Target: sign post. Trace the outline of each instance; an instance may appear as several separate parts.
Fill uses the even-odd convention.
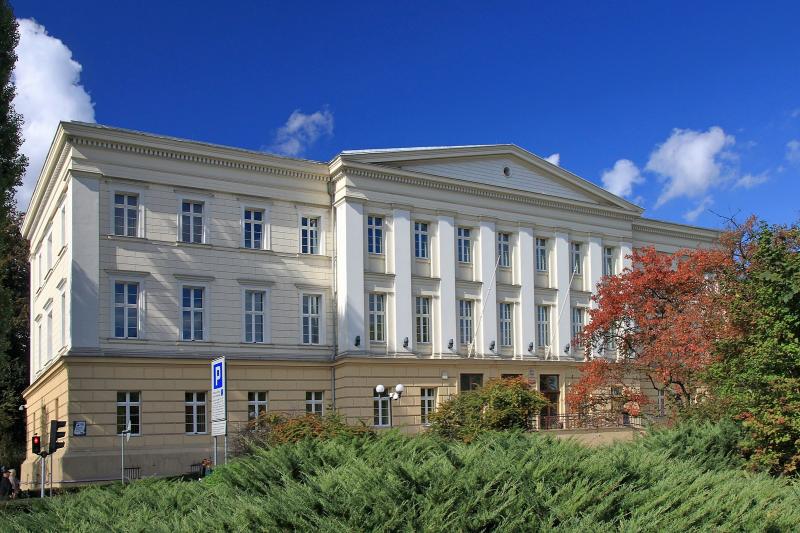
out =
[[[211,363],[211,380],[212,384],[211,395],[211,422],[212,434],[214,442],[214,464],[217,465],[217,436],[223,436],[225,440],[225,460],[227,460],[227,415],[226,392],[226,362],[224,357],[215,358]]]

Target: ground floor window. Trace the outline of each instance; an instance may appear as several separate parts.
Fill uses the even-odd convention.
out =
[[[323,391],[307,391],[306,394],[305,409],[307,413],[318,415],[323,415]]]
[[[256,391],[252,392],[248,392],[248,419],[253,419],[267,412],[268,408],[268,395],[266,391]]]
[[[141,392],[117,392],[117,415],[116,420],[117,434],[120,435],[125,431],[130,422],[131,435],[139,435],[141,427],[140,413],[141,401]]]
[[[435,411],[436,393],[436,388],[421,388],[421,423],[425,425],[429,424],[429,416]]]
[[[559,415],[560,386],[559,379],[559,375],[553,375],[541,374],[539,381],[539,390],[549,403],[541,409],[540,416],[540,429],[558,429],[561,423]]]
[[[473,390],[477,389],[481,387],[483,383],[483,374],[460,374],[460,390],[461,392]]]
[[[206,433],[206,392],[185,392],[185,432],[188,434],[201,434]]]
[[[374,391],[373,402],[373,425],[376,427],[391,427],[391,400],[387,391],[380,392]]]

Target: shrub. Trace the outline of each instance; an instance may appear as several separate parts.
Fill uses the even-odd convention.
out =
[[[485,386],[473,391],[462,392],[442,403],[430,418],[432,432],[443,437],[462,440],[469,442],[482,432],[491,430],[530,429],[531,420],[549,401],[532,388],[530,382],[521,377],[517,378],[490,380]]]

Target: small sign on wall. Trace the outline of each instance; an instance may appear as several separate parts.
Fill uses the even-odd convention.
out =
[[[85,420],[74,420],[73,423],[73,436],[78,437],[86,436],[87,432],[87,425]]]

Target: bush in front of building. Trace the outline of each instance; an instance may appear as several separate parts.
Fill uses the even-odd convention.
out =
[[[307,413],[297,415],[275,412],[266,412],[249,421],[247,425],[235,435],[235,452],[246,453],[255,448],[260,448],[289,443],[296,443],[305,439],[329,439],[341,437],[365,437],[374,435],[374,431],[362,422],[355,424],[348,424],[344,416],[332,409],[321,415]]]
[[[466,391],[454,396],[442,403],[430,417],[431,431],[439,436],[470,442],[483,432],[497,430],[529,430],[533,419],[546,404],[550,403],[543,395],[534,389],[529,381],[521,377],[491,380],[484,386],[472,391]]]

